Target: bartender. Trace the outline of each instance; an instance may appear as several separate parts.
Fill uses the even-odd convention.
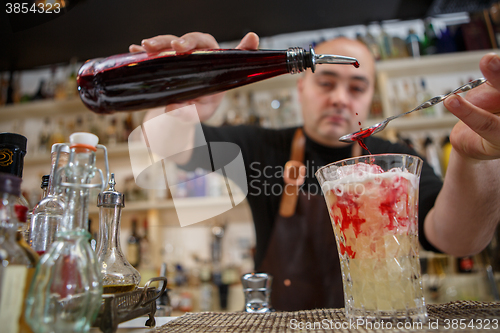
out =
[[[302,127],[275,130],[249,126],[222,127],[202,126],[203,133],[197,133],[193,126],[184,128],[163,128],[164,133],[180,131],[189,135],[188,146],[193,147],[196,141],[203,137],[210,142],[219,141],[236,143],[241,149],[246,168],[249,192],[247,197],[253,216],[256,234],[255,269],[274,275],[272,303],[277,310],[296,310],[329,307],[343,307],[344,303],[338,256],[330,220],[314,174],[319,167],[343,159],[367,153],[357,145],[339,142],[339,137],[359,129],[358,123],[366,120],[370,109],[375,83],[375,61],[365,45],[357,41],[340,38],[319,44],[315,51],[321,54],[337,54],[357,58],[361,66],[357,69],[351,66],[329,65],[318,66],[314,74],[309,70],[298,80],[297,87],[304,122]],[[419,201],[419,241],[425,249],[444,252],[458,257],[477,254],[489,244],[500,217],[500,57],[494,54],[486,54],[478,65],[489,82],[468,93],[466,97],[452,96],[444,102],[446,108],[460,119],[449,137],[453,146],[444,183],[433,173],[431,166],[425,163],[421,174]],[[210,35],[196,32],[181,36],[165,35],[143,40],[141,45],[130,45],[130,51],[156,52],[171,49],[181,52],[197,49],[219,48],[217,41]],[[152,110],[147,114],[145,121],[162,113],[195,103],[201,122],[210,119],[220,103],[224,94],[215,94],[181,104],[168,105],[164,108]],[[285,187],[294,183],[294,179],[278,176],[290,159],[300,160],[308,168],[300,191],[292,191],[292,195],[276,194],[268,190],[276,184]],[[410,148],[370,136],[365,143],[372,154],[393,153],[418,154]],[[236,48],[250,50],[257,49],[259,40],[256,34],[248,33]],[[197,154],[187,153],[177,163],[188,170],[196,165]]]

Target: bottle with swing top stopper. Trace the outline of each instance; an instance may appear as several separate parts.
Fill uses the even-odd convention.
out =
[[[65,181],[61,182],[56,176],[56,185],[65,189],[65,198],[66,206],[60,227],[56,234],[56,238],[38,264],[26,301],[26,319],[35,333],[56,332],[88,332],[96,317],[102,301],[102,290],[101,277],[97,262],[97,258],[88,241],[90,236],[87,230],[90,189],[96,187],[103,188],[106,181],[102,172],[95,167],[97,147],[106,148],[98,144],[98,137],[89,133],[73,133],[70,137],[70,155],[67,165],[61,169],[64,174]],[[97,170],[104,181],[100,184],[90,184]],[[107,155],[105,150],[105,163],[107,168]]]

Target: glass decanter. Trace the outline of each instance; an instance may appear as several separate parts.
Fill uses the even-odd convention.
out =
[[[126,292],[134,290],[142,279],[139,273],[127,260],[122,252],[120,244],[120,231],[121,211],[124,206],[124,195],[115,190],[116,183],[112,172],[108,190],[98,194],[99,220],[99,231],[98,244],[96,250],[97,256],[102,277],[103,290],[103,294]]]
[[[102,171],[95,167],[96,147],[104,149],[106,175],[109,175],[108,170],[107,152],[105,147],[98,144],[98,137],[89,133],[73,133],[70,137],[70,154],[68,164],[55,173],[55,186],[60,186],[65,192],[66,207],[60,227],[57,232],[55,240],[40,260],[26,301],[26,317],[29,324],[36,333],[49,332],[87,332],[95,319],[102,302],[102,287],[100,273],[96,256],[89,243],[90,235],[87,230],[89,201],[89,189],[96,187],[104,189],[107,182],[104,178]],[[90,184],[97,170],[100,175],[102,184]],[[60,173],[64,173],[65,182],[60,181]],[[55,164],[58,165],[58,157]]]

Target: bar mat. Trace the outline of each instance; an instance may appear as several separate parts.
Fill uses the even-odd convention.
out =
[[[216,312],[188,313],[166,324],[151,331],[157,333],[208,333],[212,332],[235,333],[251,332],[268,333],[321,332],[361,332],[365,333],[380,332],[431,332],[435,333],[448,332],[474,333],[485,332],[500,332],[500,302],[458,301],[444,304],[433,304],[427,306],[429,318],[428,323],[359,323],[347,321],[344,314],[344,309],[321,309],[291,312],[278,312],[262,314],[251,314],[243,312],[220,313]]]

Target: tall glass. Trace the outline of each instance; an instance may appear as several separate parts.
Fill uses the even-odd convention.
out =
[[[344,160],[324,166],[315,173],[322,188],[333,226],[341,265],[345,302],[345,312],[348,319],[372,321],[392,321],[407,320],[424,322],[427,318],[420,271],[418,248],[418,189],[422,160],[414,156],[397,154],[363,156]]]

